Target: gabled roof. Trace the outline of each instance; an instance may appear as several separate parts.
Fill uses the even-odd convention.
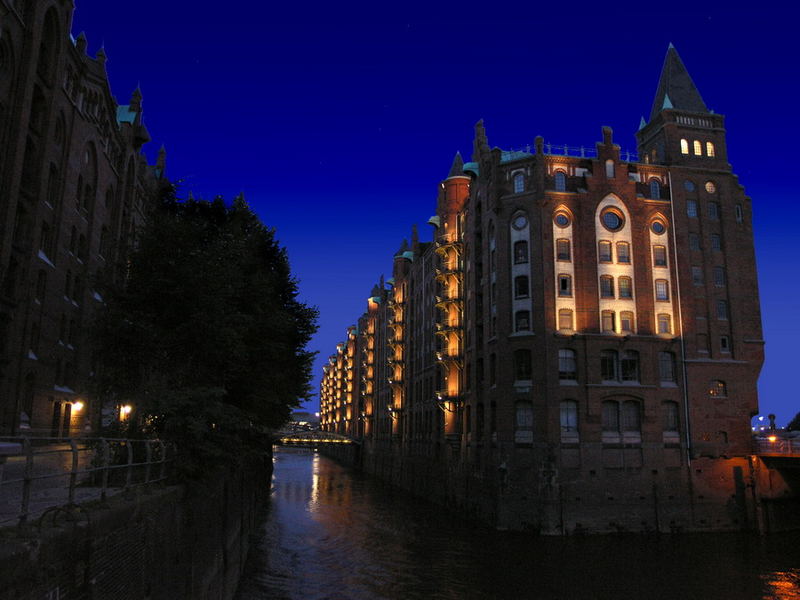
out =
[[[701,96],[679,56],[674,46],[670,44],[665,58],[652,108],[650,117],[651,121],[662,109],[671,108],[693,112],[705,113],[709,112]]]

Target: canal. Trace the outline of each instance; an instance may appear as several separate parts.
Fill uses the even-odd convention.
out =
[[[310,450],[276,448],[270,501],[260,540],[252,552],[237,600],[290,600],[423,599],[427,600],[496,599],[622,600],[629,599],[748,599],[800,600],[800,533],[762,538],[727,534],[538,538],[528,535],[499,532],[466,523],[442,509],[356,473]]]

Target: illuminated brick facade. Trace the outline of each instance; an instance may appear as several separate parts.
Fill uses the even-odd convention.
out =
[[[405,242],[395,257],[392,279],[374,291],[357,339],[370,361],[361,392],[365,425],[361,458],[364,468],[443,503],[455,505],[501,527],[532,528],[542,532],[696,529],[735,529],[752,525],[752,508],[743,494],[751,469],[750,417],[757,412],[756,382],[764,359],[751,219],[751,202],[728,165],[723,117],[708,111],[673,47],[669,47],[649,123],[643,120],[637,135],[638,157],[621,152],[607,127],[595,149],[553,148],[539,138],[523,152],[490,148],[482,122],[476,126],[472,160],[464,165],[458,155],[447,178],[440,185],[432,243]],[[330,386],[322,385],[322,426],[330,431],[351,432],[354,412],[332,407]]]

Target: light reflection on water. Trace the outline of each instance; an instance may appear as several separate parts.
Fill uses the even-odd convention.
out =
[[[578,538],[534,538],[529,535],[501,533],[464,523],[442,509],[354,473],[319,455],[299,449],[276,449],[270,502],[259,545],[253,550],[238,600],[428,599],[432,600],[509,599],[608,600],[653,599],[800,600],[800,533],[762,538],[735,535],[613,536]]]

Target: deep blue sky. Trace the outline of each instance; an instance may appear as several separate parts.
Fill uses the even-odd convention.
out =
[[[767,361],[760,380],[761,413],[775,412],[783,424],[800,409],[795,385],[790,383],[799,336],[800,280],[796,275],[800,244],[797,225],[800,212],[796,182],[798,69],[795,22],[778,3],[761,2],[743,10],[728,3],[581,3],[383,4],[245,2],[77,0],[73,33],[86,32],[91,54],[104,42],[113,92],[124,105],[139,81],[144,95],[145,119],[154,140],[145,148],[152,159],[162,142],[168,149],[168,175],[199,197],[245,193],[249,202],[287,247],[303,300],[321,309],[320,329],[311,347],[321,352],[315,373],[365,307],[365,299],[380,274],[391,271],[391,256],[416,221],[425,240],[431,236],[425,223],[435,209],[436,185],[445,177],[456,149],[469,156],[474,122],[484,118],[490,144],[508,148],[531,144],[536,134],[553,143],[590,146],[600,139],[600,126],[610,125],[623,149],[635,149],[634,133],[641,115],[648,116],[667,45],[673,41],[710,109],[727,116],[729,159],[753,202]]]

